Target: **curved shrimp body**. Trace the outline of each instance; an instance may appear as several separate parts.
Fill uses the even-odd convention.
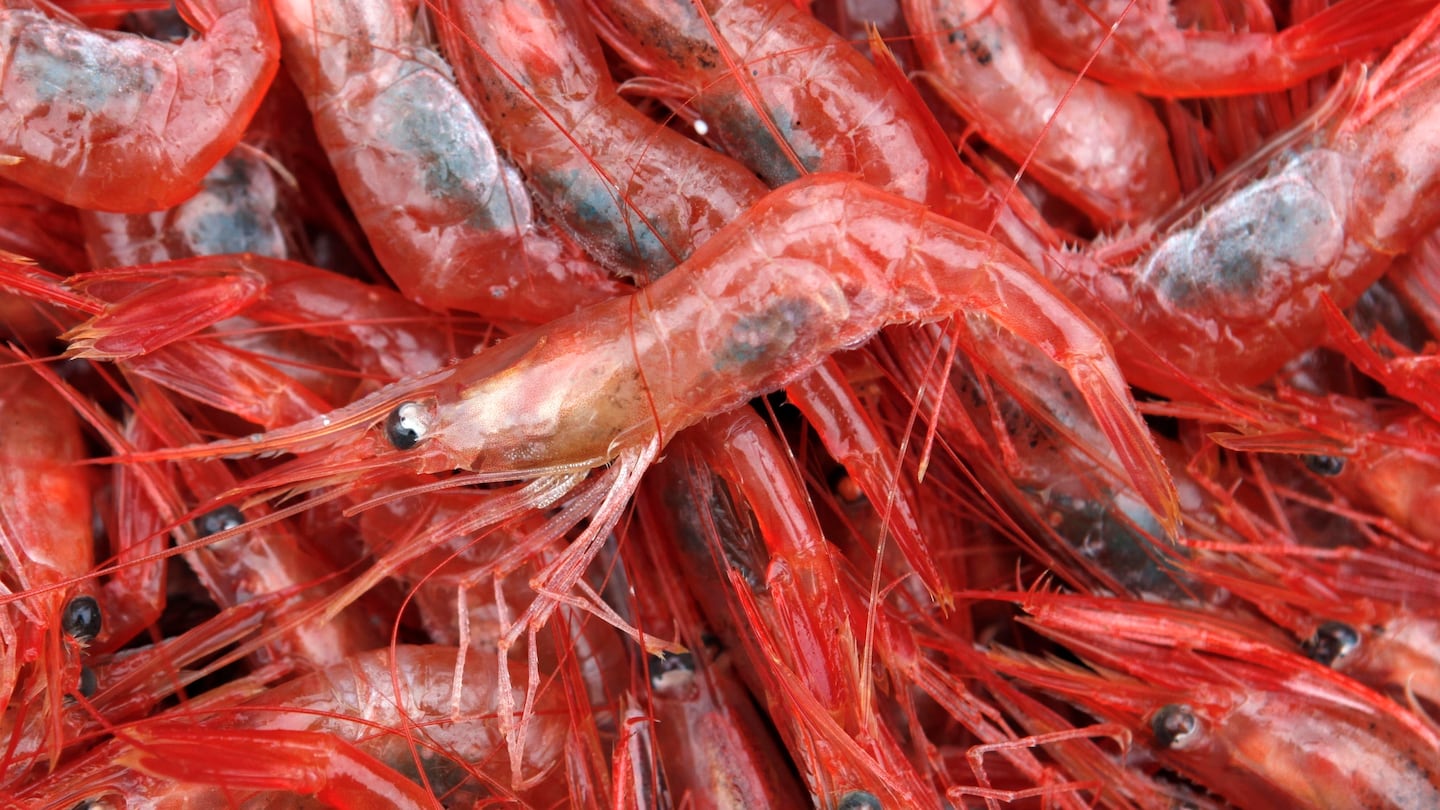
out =
[[[490,125],[502,149],[517,163],[547,213],[601,261],[619,272],[649,281],[673,267],[740,214],[766,190],[758,178],[734,160],[710,151],[640,114],[617,95],[597,39],[572,0],[539,0],[521,5],[497,3],[447,3],[440,34],[466,94]]]
[[[136,36],[83,29],[74,23],[54,19],[16,2],[0,10],[0,100],[0,152],[17,161],[0,161],[0,175],[71,205],[96,210],[143,212],[171,207],[194,193],[205,174],[237,143],[279,66],[279,41],[265,0],[194,0],[180,5],[204,35],[173,46]]]
[[[1035,51],[1014,0],[906,0],[905,9],[918,49],[935,86],[946,102],[975,126],[988,141],[1015,161],[1027,161],[1027,173],[1103,226],[1148,219],[1163,211],[1179,197],[1179,182],[1169,151],[1168,138],[1156,114],[1140,98],[1061,71]]]
[[[1437,73],[1343,122],[1316,146],[1286,159],[1266,177],[1249,183],[1200,216],[1193,225],[1170,233],[1139,262],[1129,267],[1102,266],[1092,255],[1052,254],[1047,273],[1108,330],[1133,383],[1160,393],[1181,397],[1188,387],[1169,366],[1192,378],[1256,385],[1273,375],[1287,361],[1319,342],[1326,330],[1324,296],[1343,308],[1352,304],[1387,268],[1393,258],[1440,224],[1440,78]]]
[[[1134,728],[1162,762],[1243,806],[1330,807],[1336,808],[1433,807],[1440,798],[1440,741],[1411,715],[1345,677],[1200,614],[1111,599],[1041,596],[1030,607],[1036,628],[1102,666],[1130,675],[1139,681],[1098,675],[997,650],[993,658],[1002,670],[1062,692],[1088,710]]]
[[[599,466],[621,451],[658,438],[661,444],[685,427],[795,380],[834,351],[859,344],[887,324],[933,320],[966,310],[982,312],[1067,370],[1145,501],[1168,528],[1175,520],[1173,487],[1102,338],[1018,258],[981,233],[933,215],[925,208],[844,177],[817,175],[770,194],[676,271],[632,296],[604,303],[481,353],[435,378],[431,393],[421,400],[422,469],[521,473]],[[264,444],[282,446],[282,436]]]
[[[1074,0],[1021,0],[1036,46],[1059,65],[1115,86],[1158,97],[1179,98],[1250,94],[1283,90],[1324,71],[1402,39],[1419,16],[1434,5],[1430,0],[1344,0],[1280,33],[1195,30],[1180,23],[1170,3],[1117,1],[1081,2]]]
[[[504,321],[544,322],[625,290],[540,221],[514,167],[499,157],[488,131],[461,93],[440,56],[422,44],[413,28],[415,0],[395,0],[377,5],[358,2],[317,3],[310,0],[280,0],[275,3],[289,69],[311,109],[316,130],[346,196],[385,270],[408,297],[434,309],[460,308]]]
[[[946,195],[938,169],[946,161],[927,131],[909,96],[882,74],[860,51],[797,6],[784,0],[716,0],[702,4],[679,0],[630,3],[601,0],[597,4],[612,24],[613,39],[629,58],[652,73],[682,84],[689,93],[682,103],[706,124],[706,137],[754,170],[773,187],[812,172],[854,172],[867,182],[911,200],[941,206]]]

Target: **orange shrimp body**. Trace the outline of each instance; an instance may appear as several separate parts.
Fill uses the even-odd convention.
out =
[[[206,172],[237,143],[279,66],[279,41],[265,0],[197,0],[180,4],[205,35],[174,46],[138,37],[83,29],[75,23],[53,19],[18,2],[7,2],[0,13],[0,154],[16,160],[0,160],[0,175],[72,205],[98,210],[141,212],[171,207],[195,192]]]

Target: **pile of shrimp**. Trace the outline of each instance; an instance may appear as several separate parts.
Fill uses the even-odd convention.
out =
[[[1438,0],[190,0],[0,0],[0,808],[148,807],[1049,809],[1440,808],[1440,37]]]

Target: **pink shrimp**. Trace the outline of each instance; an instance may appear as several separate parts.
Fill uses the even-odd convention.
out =
[[[1418,18],[1434,6],[1432,0],[1404,0],[1397,2],[1370,0],[1344,0],[1278,34],[1264,31],[1241,32],[1196,30],[1182,25],[1167,4],[1129,0],[1021,0],[1036,46],[1059,65],[1124,89],[1159,97],[1180,98],[1249,94],[1285,90],[1312,76],[1394,43],[1410,31]]]
[[[0,176],[72,205],[97,210],[140,212],[171,207],[191,195],[214,164],[237,143],[279,66],[279,41],[265,0],[192,0],[179,6],[205,36],[173,46],[136,36],[84,29],[77,22],[55,19],[16,1],[0,10],[0,47],[6,69],[0,80]]]
[[[1133,728],[1164,764],[1245,806],[1428,807],[1440,800],[1440,741],[1413,716],[1354,682],[1297,655],[1276,649],[1260,636],[1205,615],[1123,600],[1036,594],[1025,603],[1037,630],[1063,643],[1108,673],[1099,675],[997,649],[991,658],[1001,670],[1060,693],[1089,710]]]
[[[435,309],[460,308],[504,321],[544,322],[625,290],[539,219],[514,167],[498,156],[489,133],[451,79],[439,56],[422,42],[414,26],[417,2],[401,0],[375,5],[361,2],[315,3],[308,0],[280,0],[275,4],[288,66],[311,108],[317,132],[347,197],[387,273],[409,297]]]
[[[1108,331],[1132,382],[1154,392],[1182,398],[1191,396],[1196,381],[1253,384],[1266,380],[1290,359],[1319,342],[1327,327],[1322,297],[1348,307],[1403,252],[1440,223],[1440,162],[1435,135],[1440,125],[1440,53],[1431,49],[1365,81],[1354,79],[1339,92],[1360,90],[1362,99],[1303,149],[1281,159],[1268,176],[1252,181],[1197,216],[1192,224],[1169,232],[1135,264],[1123,267],[1105,260],[1103,247],[1080,253],[1050,253],[1045,273]],[[1279,145],[1293,144],[1312,135],[1313,120],[1295,128]],[[1420,44],[1440,20],[1438,12],[1416,33]]]
[[[539,0],[521,5],[440,3],[444,14],[440,31],[448,57],[456,64],[459,81],[505,151],[519,165],[545,209],[596,257],[618,272],[649,282],[674,266],[734,219],[765,191],[760,181],[737,161],[708,150],[642,115],[618,96],[596,36],[582,15],[578,0]]]
[[[932,320],[967,309],[980,311],[1064,367],[1091,408],[1138,491],[1167,527],[1175,524],[1175,505],[1169,477],[1101,338],[1017,257],[975,231],[933,216],[922,207],[843,177],[817,175],[773,193],[704,247],[681,269],[633,296],[604,303],[506,342],[433,375],[408,380],[324,418],[259,437],[176,451],[183,456],[308,450],[342,444],[343,454],[376,453],[387,463],[427,473],[470,468],[493,480],[549,476],[552,484],[617,458],[642,468],[677,431],[802,376],[829,353],[862,341],[887,323]],[[305,461],[316,472],[339,464],[338,456]],[[386,424],[358,445],[352,439],[380,421]],[[725,313],[712,313],[708,301],[734,302]]]
[[[22,707],[18,712],[37,711],[47,720],[45,728],[54,759],[62,742],[61,711],[64,694],[72,689],[82,647],[101,633],[103,621],[94,582],[83,578],[94,567],[91,516],[91,475],[76,463],[86,457],[79,421],[73,409],[8,350],[0,355],[0,424],[5,425],[0,446],[0,490],[7,494],[0,504],[0,555],[5,563],[0,591],[15,599],[0,609],[0,700]]]
[[[1026,167],[1026,172],[1104,227],[1154,218],[1179,198],[1179,184],[1165,132],[1154,112],[1139,98],[1059,70],[1035,51],[1014,0],[905,0],[906,15],[932,82],[944,99],[998,149]]]
[[[435,807],[432,792],[489,795],[548,806],[564,800],[564,779],[540,779],[554,774],[565,735],[563,706],[552,704],[546,692],[543,721],[531,727],[525,771],[513,774],[495,754],[502,742],[494,710],[497,690],[493,680],[474,667],[468,671],[457,711],[451,712],[451,690],[455,649],[442,647],[396,647],[359,655],[320,671],[265,690],[244,702],[210,700],[129,727],[78,764],[26,788],[16,799],[64,796],[68,802],[154,799],[158,807],[221,806],[231,797],[275,790],[315,795],[341,806]],[[397,767],[422,774],[426,787],[418,786],[395,771]],[[443,717],[446,723],[427,723],[422,718]],[[532,785],[517,792],[512,786],[529,781]]]

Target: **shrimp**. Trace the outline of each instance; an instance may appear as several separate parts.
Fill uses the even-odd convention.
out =
[[[7,362],[0,370],[0,436],[0,492],[0,553],[5,563],[0,591],[19,598],[0,608],[0,698],[17,706],[21,715],[37,710],[44,719],[53,764],[62,743],[62,700],[74,685],[80,656],[86,644],[100,634],[104,622],[93,581],[83,578],[94,567],[91,516],[91,475],[76,463],[86,457],[79,420],[72,408],[10,351],[0,355]]]
[[[169,208],[195,193],[207,171],[238,142],[278,68],[279,43],[268,5],[264,0],[184,0],[179,8],[204,36],[174,46],[135,36],[83,29],[78,23],[54,18],[17,1],[0,10],[0,40],[5,68],[0,85],[0,176],[69,204],[93,210],[140,212]]]
[[[490,125],[503,150],[518,164],[546,211],[592,254],[614,270],[648,283],[682,261],[763,194],[764,184],[735,160],[710,151],[642,115],[618,96],[597,40],[574,0],[538,0],[524,5],[442,3],[440,35],[466,95]]]
[[[1034,50],[1023,16],[1012,0],[905,0],[905,12],[932,85],[948,104],[974,125],[993,146],[1024,166],[1026,172],[1051,191],[1082,211],[1102,228],[1154,218],[1179,198],[1179,183],[1165,132],[1153,110],[1139,98],[1059,70]]]
[[[1165,98],[1211,97],[1271,92],[1287,89],[1310,77],[1394,43],[1410,31],[1417,19],[1434,6],[1433,0],[1381,2],[1374,0],[1344,0],[1278,34],[1264,31],[1240,32],[1195,30],[1181,24],[1168,4],[1127,0],[1021,0],[1037,48],[1062,67],[1127,90]]]
[[[500,158],[488,131],[460,92],[438,54],[426,47],[413,27],[415,0],[397,0],[376,8],[361,2],[315,3],[308,0],[280,0],[275,4],[289,69],[311,109],[317,132],[346,196],[387,273],[407,296],[433,309],[459,308],[503,321],[542,323],[626,289],[581,255],[536,215],[516,168]]]
[[[1435,132],[1440,132],[1440,54],[1432,51],[1400,66],[1392,88],[1383,70],[1367,81],[1353,78],[1337,92],[1361,92],[1358,102],[1311,140],[1313,122],[1302,123],[1280,143],[1312,142],[1280,158],[1267,176],[1251,181],[1196,217],[1192,224],[1169,232],[1132,265],[1107,262],[1101,247],[1078,253],[1051,251],[1045,259],[1045,274],[1107,331],[1130,381],[1148,390],[1176,398],[1193,398],[1195,382],[1252,385],[1266,380],[1298,353],[1318,343],[1326,328],[1324,296],[1342,307],[1351,305],[1397,256],[1440,224],[1440,161]],[[1438,12],[1418,31],[1420,43],[1440,20]]]
[[[1440,740],[1413,716],[1355,682],[1293,653],[1283,652],[1250,633],[1201,614],[1122,600],[1035,594],[1025,602],[1036,630],[1065,644],[1107,674],[1098,674],[1000,649],[992,650],[991,659],[1002,671],[1059,693],[1090,711],[1134,729],[1165,765],[1244,806],[1429,807],[1440,801]]]
[[[703,123],[704,137],[754,170],[773,188],[810,172],[854,172],[867,182],[908,199],[945,209],[947,193],[941,169],[954,159],[945,143],[931,136],[930,128],[938,129],[909,87],[892,80],[847,42],[793,4],[779,0],[692,3],[687,0],[654,0],[638,3],[591,0],[600,12],[600,31],[633,65],[681,86],[668,92],[680,94],[685,109]]]
[[[526,771],[512,774],[494,756],[501,739],[494,710],[496,691],[493,681],[472,668],[457,712],[450,712],[453,648],[399,646],[358,655],[320,671],[262,691],[245,701],[206,701],[206,706],[185,707],[130,726],[81,762],[25,789],[16,798],[65,796],[67,801],[119,802],[163,796],[157,806],[221,806],[229,797],[276,790],[319,795],[332,802],[359,802],[369,806],[435,807],[434,793],[475,791],[545,807],[564,802],[564,779],[538,779],[555,773],[565,734],[563,706],[546,698],[544,724],[532,726]],[[420,774],[422,788],[395,771],[396,767]],[[524,779],[537,783],[521,792],[511,789]],[[429,723],[421,718],[448,717],[444,723]]]
[[[334,414],[267,435],[179,451],[181,455],[301,451],[342,444],[348,452],[375,452],[387,463],[424,473],[470,469],[493,481],[547,475],[555,481],[621,457],[632,463],[654,455],[677,431],[798,378],[835,350],[859,343],[888,323],[933,320],[967,309],[981,311],[1065,368],[1095,416],[1141,496],[1168,528],[1176,518],[1172,484],[1101,337],[1018,258],[988,238],[910,203],[844,177],[819,175],[775,191],[703,248],[684,266],[637,294],[605,303],[500,344],[448,369],[397,384]],[[711,314],[707,301],[735,301],[725,313]],[[385,422],[357,447],[353,434]],[[316,470],[338,462],[312,459]]]

